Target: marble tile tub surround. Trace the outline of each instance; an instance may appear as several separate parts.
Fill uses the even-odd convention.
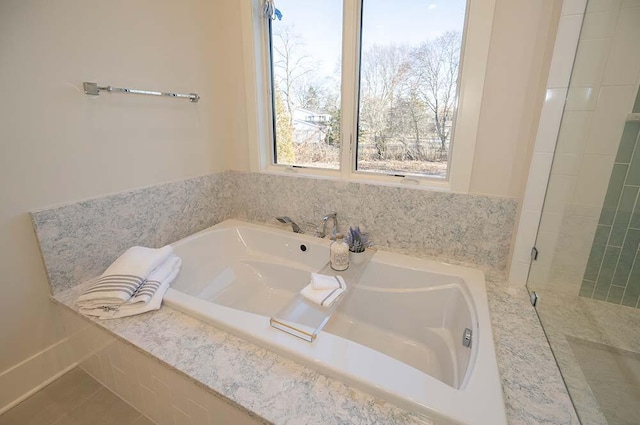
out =
[[[505,269],[509,252],[517,205],[517,201],[512,199],[359,183],[259,173],[229,172],[228,188],[236,194],[234,198],[236,217],[258,222],[273,223],[276,215],[287,215],[304,228],[306,223],[320,224],[322,215],[337,211],[340,231],[347,231],[349,225],[358,225],[368,232],[376,245],[396,252],[500,269]],[[314,231],[313,227],[307,225],[306,231]]]
[[[277,354],[259,347],[170,308],[164,307],[157,311],[134,317],[107,321],[92,320],[96,325],[159,360],[167,367],[201,385],[205,386],[246,413],[270,423],[285,424],[434,424],[430,420],[373,397]],[[529,303],[526,288],[519,286],[508,285],[502,272],[487,271],[487,288],[498,363],[504,392],[508,421],[511,425],[532,424],[580,425],[534,310]],[[79,286],[56,294],[53,299],[75,312],[74,301],[83,286]],[[92,321],[88,317],[80,316],[83,320]]]
[[[241,217],[269,223],[274,215],[287,213],[298,220],[317,219],[328,210],[337,210],[341,215],[341,223],[368,226],[378,244],[394,242],[393,230],[405,225],[410,233],[428,229],[422,236],[401,236],[414,243],[399,248],[419,254],[453,255],[472,263],[483,250],[504,241],[504,251],[491,251],[490,262],[503,268],[515,210],[515,201],[492,198],[290,177],[227,172],[105,197],[37,212],[32,214],[54,290],[54,298],[72,310],[79,290],[76,284],[100,272],[125,248],[135,243],[160,246],[230,217]],[[275,423],[430,423],[424,419],[367,395],[276,354],[262,349],[204,323],[165,307],[158,311],[131,318],[99,322],[99,326],[157,358],[168,366],[205,385],[240,408]],[[578,424],[575,414],[524,288],[509,288],[502,275],[487,275],[489,298],[498,359],[510,424],[546,423]],[[438,251],[435,243],[444,243],[455,226],[455,246]],[[507,234],[494,236],[482,229],[494,225],[503,228]],[[429,232],[442,236],[424,244]],[[476,244],[483,248],[463,248],[460,244]],[[378,199],[377,206],[363,209],[372,200]],[[409,214],[410,210],[423,212],[418,216]],[[285,401],[280,397],[284,390],[288,395]],[[266,195],[281,192],[272,199]]]
[[[133,245],[159,247],[175,241],[234,216],[227,198],[232,192],[226,189],[224,174],[212,174],[106,196],[32,212],[32,218],[52,290],[54,294],[74,286],[103,272],[120,254]]]
[[[170,243],[229,218],[240,218],[276,225],[275,216],[288,215],[305,228],[307,221],[319,224],[323,214],[337,211],[341,230],[346,231],[349,225],[359,225],[369,232],[376,245],[398,252],[500,269],[505,268],[510,245],[517,203],[512,199],[317,179],[230,171],[126,192],[33,212],[32,216],[53,292],[67,289],[101,273],[116,257],[133,244],[157,247]]]
[[[163,306],[160,310],[130,318],[98,321],[81,315],[84,320],[91,320],[103,329],[161,361],[165,366],[188,377],[197,385],[204,385],[237,409],[265,423],[282,424],[316,424],[339,425],[343,424],[436,425],[421,415],[413,414],[328,377],[273,352],[262,348],[168,307]],[[54,300],[77,312],[75,300],[87,284],[82,284],[54,295]],[[169,421],[166,425],[183,425]]]

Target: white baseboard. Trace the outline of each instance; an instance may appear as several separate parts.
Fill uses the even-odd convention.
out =
[[[72,337],[64,338],[6,370],[0,373],[0,414],[8,410],[77,365],[72,348]]]
[[[8,410],[39,390],[75,367],[88,356],[92,355],[94,351],[100,348],[104,338],[101,333],[97,333],[97,327],[89,325],[82,327],[77,327],[74,333],[26,359],[10,368],[0,373],[0,414]]]
[[[67,373],[79,365],[75,362],[65,368],[34,387],[16,398],[12,401],[5,405],[0,408],[0,415],[14,407],[26,399],[51,383],[60,377]],[[0,375],[0,382],[2,382],[2,375]]]

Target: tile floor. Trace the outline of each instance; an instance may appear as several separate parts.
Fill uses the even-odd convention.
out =
[[[541,320],[553,352],[581,421],[585,425],[609,425],[636,424],[640,409],[640,374],[630,373],[631,366],[640,361],[640,310],[628,307],[576,296],[569,296],[551,288],[535,288],[540,298],[536,309]],[[632,422],[628,422],[627,417],[633,417]],[[625,396],[614,396],[618,393]],[[623,381],[621,374],[626,377]]]
[[[154,425],[154,423],[103,386],[80,368],[75,368],[55,381],[0,416],[0,425]]]
[[[637,424],[640,417],[640,360],[640,354],[623,350],[616,349],[607,345],[594,343],[580,339],[568,337],[568,341],[577,360],[595,397],[599,404],[603,414],[609,425],[632,425]]]

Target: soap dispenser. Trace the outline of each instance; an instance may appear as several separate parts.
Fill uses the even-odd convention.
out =
[[[349,248],[348,244],[344,241],[344,237],[341,233],[337,233],[335,237],[335,241],[330,245],[330,264],[332,269],[338,271],[342,271],[346,270],[349,266]]]

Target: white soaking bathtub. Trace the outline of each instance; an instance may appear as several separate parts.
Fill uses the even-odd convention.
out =
[[[270,326],[270,319],[290,303],[310,280],[310,273],[320,271],[328,262],[330,241],[236,220],[228,220],[174,243],[175,253],[183,259],[181,272],[164,299],[165,304],[305,364],[337,379],[342,380],[409,410],[419,412],[441,424],[504,425],[506,418],[490,323],[484,277],[482,271],[381,251],[375,253],[356,285],[351,285],[326,325],[313,342],[303,340]],[[472,335],[470,348],[463,345],[463,335],[469,329]]]

